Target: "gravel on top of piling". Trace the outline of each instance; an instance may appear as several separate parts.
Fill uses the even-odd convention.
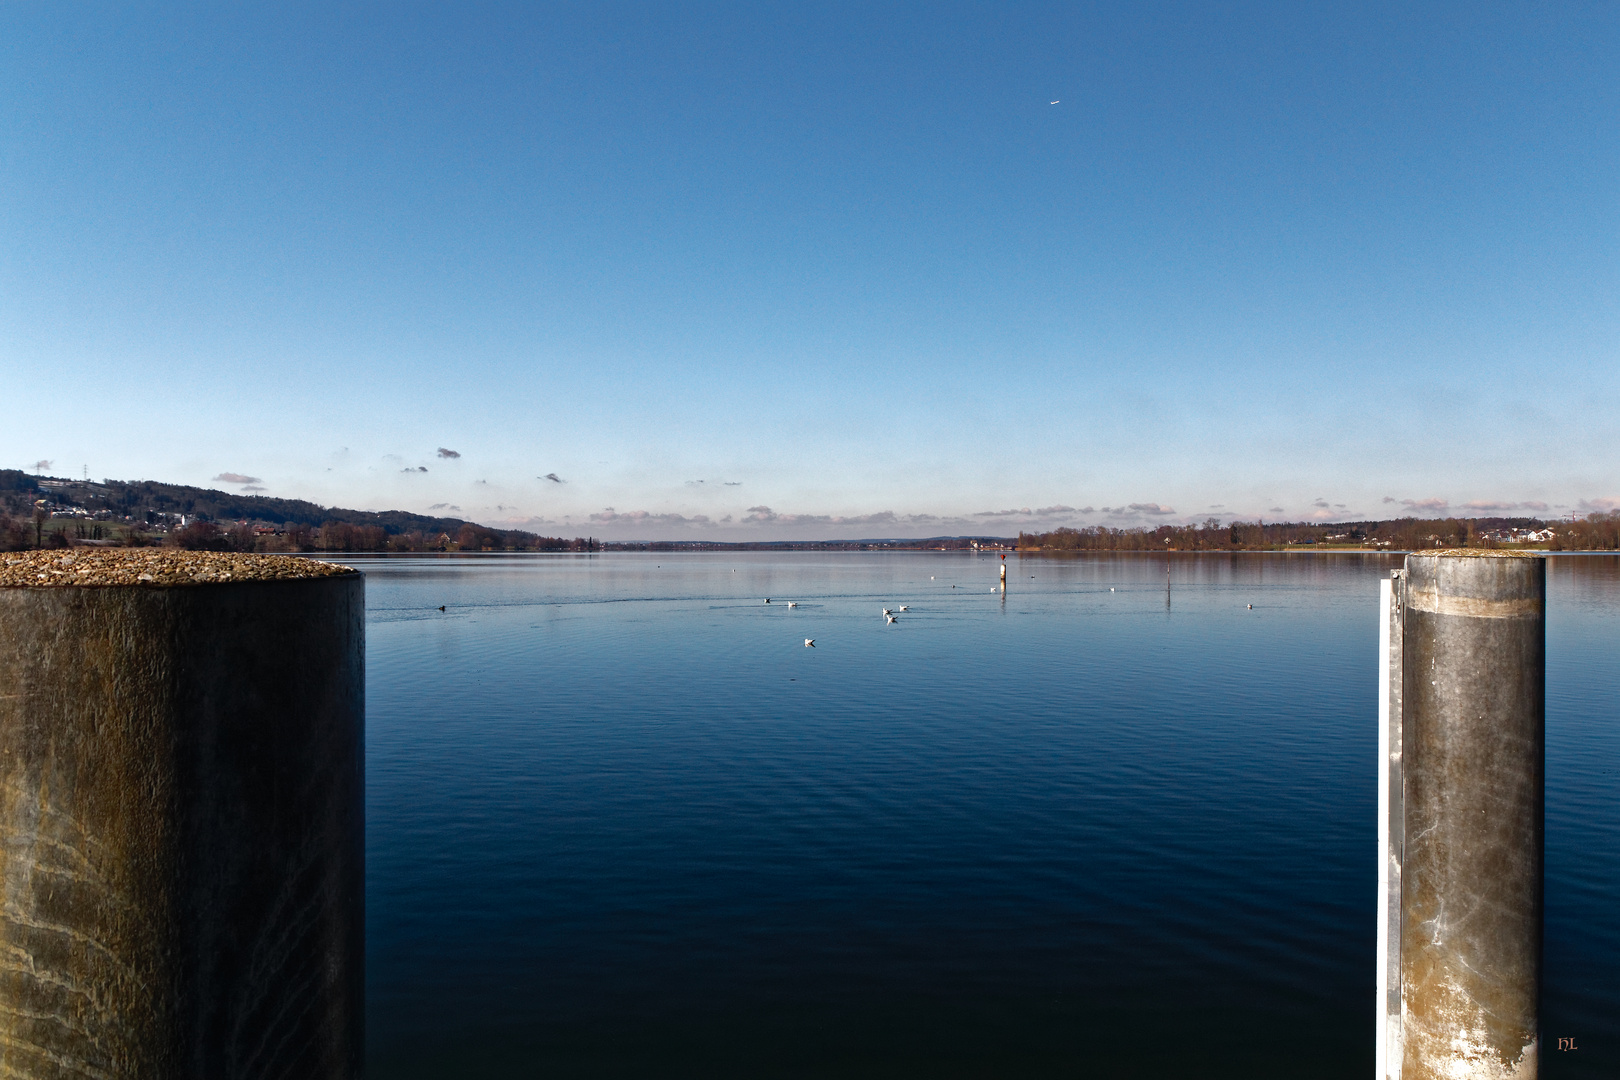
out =
[[[177,586],[324,577],[356,573],[353,567],[287,555],[205,552],[166,548],[76,548],[0,553],[0,587],[79,586]]]

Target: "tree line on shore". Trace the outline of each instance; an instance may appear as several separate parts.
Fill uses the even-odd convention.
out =
[[[519,530],[499,530],[466,522],[452,532],[427,533],[417,529],[391,533],[382,526],[329,522],[313,527],[300,523],[287,523],[281,530],[267,531],[250,524],[219,524],[200,520],[161,534],[130,527],[116,533],[93,522],[44,525],[51,519],[0,515],[0,550],[28,550],[36,548],[66,548],[78,543],[125,546],[164,546],[192,550],[275,553],[487,551],[524,551],[557,552],[602,550],[601,542],[588,538],[547,537]]]
[[[27,518],[40,495],[149,525],[177,517],[218,522],[251,521],[296,524],[316,529],[331,523],[382,526],[391,536],[413,530],[436,536],[446,530],[453,535],[465,521],[459,518],[430,516],[395,510],[377,512],[324,506],[308,501],[228,492],[149,480],[129,481],[106,479],[98,482],[36,476],[17,470],[0,469],[0,512]]]
[[[0,551],[66,546],[79,542],[133,546],[163,545],[198,550],[258,552],[463,551],[596,551],[602,546],[595,539],[549,537],[521,530],[496,529],[455,518],[440,518],[400,511],[366,511],[322,507],[311,502],[230,493],[151,481],[90,481],[40,477],[0,468]],[[53,513],[65,509],[93,516],[65,518]]]
[[[1279,550],[1303,546],[1336,545],[1407,551],[1437,548],[1483,548],[1535,546],[1557,551],[1620,550],[1620,511],[1594,513],[1571,521],[1547,522],[1533,518],[1408,518],[1380,521],[1323,524],[1242,522],[1222,523],[1213,517],[1200,524],[1126,528],[1098,526],[1019,534],[1017,548],[1024,551],[1210,551]]]
[[[0,551],[90,543],[159,544],[195,549],[277,552],[446,551],[522,551],[679,550],[736,548],[840,550],[999,547],[999,539],[959,537],[908,541],[817,541],[730,544],[690,542],[601,542],[591,538],[547,537],[521,530],[496,529],[455,518],[437,518],[400,511],[363,511],[146,481],[73,481],[36,477],[17,470],[0,470]],[[1195,525],[1066,528],[1018,535],[1016,547],[1023,551],[1272,550],[1325,544],[1407,550],[1441,547],[1521,546],[1527,541],[1552,550],[1620,550],[1620,510],[1565,521],[1547,522],[1534,518],[1407,518],[1374,522],[1306,523],[1221,522],[1213,517]],[[38,498],[48,491],[55,500],[71,500],[112,520],[52,519],[48,501]]]
[[[248,526],[221,527],[209,522],[195,522],[162,538],[165,544],[195,550],[224,550],[270,552],[422,552],[445,551],[525,551],[560,552],[597,550],[600,545],[592,539],[549,537],[520,530],[501,530],[464,522],[457,530],[432,533],[414,529],[390,532],[382,526],[329,522],[313,528],[299,523],[289,523],[277,533],[261,533]]]

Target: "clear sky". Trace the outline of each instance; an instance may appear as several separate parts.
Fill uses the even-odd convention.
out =
[[[1367,4],[328,4],[0,5],[0,466],[224,487],[362,508],[428,510],[574,536],[712,538],[1011,534],[1021,528],[1232,517],[1343,518],[1545,507],[1550,516],[1620,503],[1620,4]]]

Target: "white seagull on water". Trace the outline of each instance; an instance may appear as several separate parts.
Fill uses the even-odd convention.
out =
[[[886,614],[886,620],[888,624],[893,624],[897,622],[897,617],[891,614]]]
[[[815,640],[812,638],[805,638],[804,641],[804,647],[815,647]]]

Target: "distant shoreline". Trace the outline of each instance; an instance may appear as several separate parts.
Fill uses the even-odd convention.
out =
[[[1418,518],[1328,522],[1274,522],[1210,517],[1199,523],[1064,527],[1009,536],[980,535],[814,540],[601,540],[593,536],[555,537],[402,511],[360,511],[291,500],[145,481],[73,480],[0,469],[0,550],[29,550],[42,547],[161,545],[199,550],[275,553],[585,552],[604,551],[948,551],[1047,555],[1083,552],[1367,552],[1402,553],[1434,548],[1491,548],[1569,552],[1620,550],[1620,512],[1594,512],[1582,518],[1551,521],[1532,517]]]
[[[821,546],[820,542],[808,542],[817,546],[798,547],[741,543],[730,548],[712,544],[701,548],[683,547],[670,550],[649,550],[641,545],[632,547],[600,542],[595,552],[545,551],[479,551],[473,550],[412,552],[383,550],[338,552],[299,552],[304,557],[339,559],[353,557],[422,558],[512,557],[516,556],[575,557],[622,554],[667,555],[784,553],[993,555],[1001,552],[871,545],[863,548]],[[1365,555],[1391,557],[1422,554],[1435,548],[1379,549],[1344,547],[1298,547],[1271,549],[1192,550],[1108,549],[1061,551],[1030,549],[1006,549],[1006,555],[1071,558],[1105,556],[1155,557],[1177,556],[1292,555]],[[1620,551],[1603,549],[1558,550],[1538,548],[1499,548],[1553,557],[1576,556],[1618,556]]]

